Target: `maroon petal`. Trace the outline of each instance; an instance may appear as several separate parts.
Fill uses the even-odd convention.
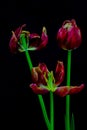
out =
[[[32,83],[31,85],[30,83],[30,88],[32,89],[34,93],[39,94],[44,94],[50,91],[43,86],[38,87],[37,85]]]
[[[9,43],[9,46],[12,53],[16,53],[18,49],[18,44],[17,43],[18,41],[14,32],[12,32],[12,36]]]
[[[47,75],[48,75],[48,70],[46,66],[44,63],[39,63],[39,65],[37,67],[33,67],[31,73],[32,74],[32,79],[34,83],[36,83],[36,84],[43,84],[44,85],[48,84],[46,83],[46,80],[45,77],[47,78]],[[44,77],[44,76],[46,76]]]
[[[38,47],[37,50],[39,50],[46,46],[48,42],[48,38],[47,31],[45,27],[43,27],[42,32],[41,38],[41,42]]]
[[[65,72],[64,71],[64,66],[63,62],[59,61],[57,63],[55,74],[55,83],[57,86],[63,81]]]
[[[29,35],[29,42],[30,46],[29,44],[29,50],[33,50],[31,51],[37,50],[38,47],[41,41],[40,36],[38,34],[34,33],[33,33]]]
[[[27,25],[25,24],[23,24],[23,25],[17,28],[14,33],[15,33],[16,37],[19,38],[21,33],[22,33],[22,29]]]
[[[33,33],[29,35],[30,41],[29,50],[35,51],[33,50],[39,50],[44,47],[45,47],[48,42],[48,38],[47,34],[46,29],[47,28],[43,27],[42,32],[41,38],[37,33]]]
[[[81,86],[70,86],[69,91],[68,95],[69,94],[73,94],[78,93],[83,90],[84,86],[84,84],[79,85]]]
[[[48,69],[45,63],[39,63],[38,67],[39,67],[43,74],[44,72],[47,73],[48,73]]]
[[[65,46],[70,49],[74,48],[74,49],[79,47],[82,41],[81,34],[81,32],[79,28],[74,26],[72,28],[68,33],[67,42],[70,43]]]
[[[77,27],[76,22],[76,20],[74,19],[71,20],[72,26],[73,24],[76,28]]]
[[[41,73],[40,69],[38,68],[40,67],[33,67],[31,71],[32,78],[33,82],[36,82],[34,83],[38,82],[38,73]]]
[[[62,97],[63,97],[67,95],[69,91],[68,87],[64,86],[60,86],[62,87],[58,87],[55,91],[54,93]]]
[[[40,37],[37,33],[33,33],[29,35],[30,40],[31,39],[36,38],[40,38]]]
[[[46,46],[48,42],[48,38],[47,31],[45,27],[43,27],[42,32],[41,38],[41,42],[37,49],[39,50]]]
[[[9,46],[12,53],[16,53],[18,50],[18,45],[19,47],[18,43],[19,37],[22,32],[22,28],[26,26],[26,24],[24,24],[20,27],[18,28],[13,32],[12,30],[12,36],[9,43]]]

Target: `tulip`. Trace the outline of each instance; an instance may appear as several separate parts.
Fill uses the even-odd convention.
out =
[[[81,44],[82,40],[81,32],[79,26],[78,28],[74,19],[70,20],[72,21],[68,20],[65,20],[63,23],[62,27],[58,30],[57,35],[57,39],[59,47],[60,47],[65,50],[70,50],[78,48]]]
[[[63,81],[65,73],[64,75],[64,67],[63,62],[59,61],[58,60],[55,72],[55,76],[54,77],[53,71],[49,71],[46,65],[47,64],[42,63],[38,63],[40,64],[36,67],[33,67],[31,71],[33,83],[31,85],[30,83],[30,88],[32,89],[34,93],[39,94],[44,94],[49,92],[50,91],[51,91],[56,94],[62,97],[63,97],[70,94],[74,94],[79,92],[84,88],[84,84],[82,84],[79,86],[59,86]]]
[[[25,24],[23,24],[23,25],[19,27],[14,31],[12,31],[12,36],[9,43],[9,46],[12,53],[17,53],[19,50],[19,52],[23,52],[27,50],[32,50],[30,51],[39,50],[41,49],[47,45],[48,41],[47,31],[45,27],[42,28],[42,33],[40,37],[37,33],[31,33],[28,31],[22,29],[27,25]],[[21,38],[25,38],[26,43],[26,47],[23,43],[23,39]]]

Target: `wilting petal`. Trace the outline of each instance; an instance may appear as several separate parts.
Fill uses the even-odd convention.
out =
[[[18,42],[17,44],[18,40],[16,37],[15,33],[13,32],[12,31],[12,36],[9,43],[9,46],[12,53],[16,53],[18,48]]]
[[[48,73],[48,69],[45,63],[39,63],[38,67],[41,69],[42,73]]]
[[[48,75],[48,70],[46,64],[42,63],[39,63],[38,68],[39,68],[38,71],[38,83],[42,83],[43,85],[47,85],[46,79],[49,77],[47,77]]]
[[[36,51],[41,41],[40,37],[37,33],[33,33],[29,35],[29,45],[30,43],[28,50],[34,51],[35,49]]]
[[[16,53],[18,50],[19,46],[18,42],[20,35],[22,32],[22,28],[26,26],[24,23],[23,25],[16,29],[14,32],[12,30],[12,36],[9,43],[9,46],[12,53]]]
[[[30,37],[30,41],[29,50],[39,50],[44,47],[45,47],[48,42],[48,38],[46,29],[47,28],[43,27],[41,37],[37,34],[35,33],[30,34],[29,39]]]
[[[40,64],[36,67],[33,67],[31,72],[32,76],[32,79],[34,83],[46,85],[47,84],[46,81],[45,76],[46,78],[48,74],[48,70],[45,64],[43,63],[38,63]]]
[[[84,84],[79,85],[81,86],[70,86],[69,91],[68,95],[69,94],[73,94],[78,93],[83,90],[84,86]]]
[[[33,33],[29,35],[30,40],[31,39],[36,38],[40,38],[40,37],[37,33]]]
[[[30,84],[30,88],[32,89],[34,93],[39,94],[44,94],[48,92],[50,91],[45,87],[42,85],[41,84],[39,88],[36,84]]]
[[[60,86],[62,87],[58,87],[55,91],[54,93],[62,97],[63,97],[67,95],[69,91],[68,87],[64,86]]]
[[[41,42],[38,48],[37,47],[38,50],[46,46],[48,42],[48,38],[47,31],[45,27],[43,27],[42,32],[41,38]]]
[[[42,72],[41,71],[39,67],[33,67],[31,71],[32,78],[33,82],[36,82],[34,83],[38,82],[38,74]]]
[[[56,67],[55,76],[55,83],[57,86],[63,81],[64,77],[64,66],[63,62],[59,61],[58,62]]]
[[[22,33],[22,29],[27,25],[25,24],[23,24],[23,25],[17,28],[14,33],[15,33],[16,37],[19,38],[21,33]]]
[[[78,93],[83,90],[84,86],[84,84],[79,85],[81,86],[61,86],[56,89],[54,93],[60,95],[58,96],[64,97],[64,96],[73,94]]]

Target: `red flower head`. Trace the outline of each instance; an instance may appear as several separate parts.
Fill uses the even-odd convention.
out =
[[[46,29],[47,28],[43,27],[41,37],[37,34],[36,33],[32,33],[32,34],[29,32],[22,29],[26,26],[25,24],[21,26],[14,31],[14,33],[12,30],[12,37],[11,37],[9,45],[10,47],[11,52],[16,53],[17,51],[22,52],[26,51],[27,50],[38,50],[44,47],[45,47],[48,42],[48,38]],[[26,45],[26,47],[24,44],[22,38],[23,35],[25,37]]]
[[[64,78],[64,67],[63,62],[59,61],[58,60],[56,68],[55,75],[53,75],[53,71],[50,72],[47,68],[47,67],[44,63],[40,63],[37,67],[33,67],[31,72],[32,76],[33,83],[31,85],[30,83],[30,88],[35,92],[33,93],[40,94],[44,94],[50,91],[54,92],[56,94],[61,96],[62,97],[67,95],[68,94],[72,94],[80,92],[84,87],[84,84],[82,84],[79,86],[60,86],[59,88],[59,86],[62,82]]]
[[[73,19],[74,20],[69,21],[71,20],[65,20],[61,28],[58,30],[57,35],[58,44],[62,49],[66,50],[70,50],[75,49],[79,47],[82,41],[81,31],[80,30],[77,26],[75,20]]]

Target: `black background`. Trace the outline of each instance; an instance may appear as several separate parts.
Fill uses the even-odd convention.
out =
[[[72,55],[71,78],[71,85],[79,85],[84,82],[86,88],[78,94],[71,96],[71,113],[74,112],[76,126],[76,130],[85,129],[87,128],[86,121],[87,113],[87,109],[86,105],[87,101],[87,75],[86,77],[87,69],[87,44],[86,46],[87,40],[87,9],[85,1],[62,1],[64,0],[58,1],[41,1],[37,0],[37,1],[32,0],[30,1],[23,1],[19,2],[15,1],[6,1],[5,4],[3,0],[0,6],[0,67],[0,95],[0,125],[1,129],[5,127],[11,129],[20,129],[22,128],[26,130],[29,129],[33,130],[38,129],[38,130],[43,129],[43,130],[47,129],[45,125],[38,99],[36,95],[32,91],[29,87],[29,85],[31,82],[31,77],[27,62],[24,53],[14,55],[10,53],[9,46],[9,41],[11,37],[11,31],[14,30],[21,25],[25,23],[27,25],[25,29],[31,32],[36,32],[41,35],[42,26],[46,26],[49,38],[49,41],[46,47],[39,51],[31,52],[30,53],[31,58],[34,66],[37,66],[39,62],[43,62],[47,64],[49,70],[55,70],[57,60],[63,60],[65,67],[65,73],[67,64],[66,60],[67,56],[67,52],[59,48],[57,44],[56,38],[56,34],[58,30],[61,26],[64,20],[68,20],[75,19],[77,24],[80,28],[82,33],[82,42],[81,46],[77,49],[72,51]],[[58,95],[54,95],[55,109],[54,114],[55,112],[55,130],[59,129],[60,130],[64,130],[64,125],[65,103],[65,97],[61,99]],[[48,113],[49,115],[49,93],[43,96],[45,101]],[[62,85],[66,85],[66,75],[62,84]]]

